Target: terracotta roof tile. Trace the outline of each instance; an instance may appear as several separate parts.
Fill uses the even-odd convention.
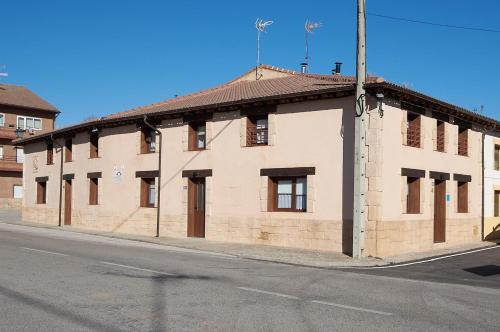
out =
[[[37,109],[54,112],[59,112],[59,110],[55,107],[25,87],[7,84],[0,84],[0,105],[16,106],[20,107]]]

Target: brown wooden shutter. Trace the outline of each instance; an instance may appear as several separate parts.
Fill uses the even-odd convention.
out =
[[[416,178],[408,177],[407,180],[408,186],[407,209],[407,213],[411,214],[415,214],[420,213],[420,178]]]
[[[72,139],[66,139],[65,144],[65,161],[67,162],[71,162],[72,160]]]
[[[256,122],[253,118],[249,117],[247,117],[247,126],[246,130],[247,138],[247,146],[252,146],[256,144]]]
[[[195,125],[191,123],[192,124],[188,124],[188,149],[189,151],[193,151],[197,150],[197,146],[196,142],[197,138],[197,133],[195,127]]]
[[[47,143],[47,165],[49,165],[53,164],[53,144],[51,143]]]
[[[89,181],[89,205],[97,205],[98,203],[98,179],[96,178],[90,178]]]
[[[90,137],[90,158],[97,158],[98,156],[98,150],[99,136],[96,134],[91,134]]]
[[[37,182],[37,204],[45,204],[46,202],[46,182]]]
[[[494,217],[499,217],[500,215],[500,191],[496,190],[494,192]]]
[[[445,152],[445,123],[442,121],[437,120],[437,129],[436,136],[437,134],[436,141],[437,145],[436,147],[438,152]]]
[[[276,210],[277,200],[277,184],[275,180],[269,176],[268,181],[268,211],[271,212]]]
[[[466,182],[457,182],[457,188],[458,186],[457,195],[457,203],[458,201],[457,212],[460,213],[467,213],[468,211],[468,183]]]
[[[460,128],[459,126],[458,143],[458,154],[463,156],[467,156],[468,154],[468,132],[467,128]]]
[[[421,125],[421,116],[416,114],[411,113],[407,113],[408,119],[407,141],[407,145],[409,146],[416,147],[420,147]]]

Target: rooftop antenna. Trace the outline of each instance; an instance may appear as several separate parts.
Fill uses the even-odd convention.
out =
[[[255,26],[257,30],[257,60],[256,65],[257,63],[256,70],[256,80],[259,80],[262,76],[259,71],[260,64],[260,36],[262,32],[265,32],[266,28],[272,24],[273,24],[273,20],[264,21],[263,19],[257,18],[255,25]]]
[[[304,26],[305,28],[305,61],[303,66],[302,67],[302,72],[305,73],[309,72],[309,34],[313,34],[314,30],[319,28],[323,25],[322,24],[321,22],[312,22],[308,20],[307,19]]]

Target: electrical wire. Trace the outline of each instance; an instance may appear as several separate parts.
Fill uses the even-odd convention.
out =
[[[445,24],[438,23],[405,18],[385,15],[374,13],[367,13],[367,15],[395,20],[421,24],[436,26],[442,27],[459,29],[486,32],[496,33],[500,33],[500,30],[490,29],[489,28],[471,27],[455,25]]]

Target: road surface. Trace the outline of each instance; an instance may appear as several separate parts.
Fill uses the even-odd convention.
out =
[[[327,270],[239,259],[231,256],[55,230],[34,228],[0,223],[0,331],[288,331],[386,331],[390,330],[500,331],[500,275],[494,267],[500,260],[500,249],[493,249],[434,262],[389,269],[367,270]],[[463,270],[472,265],[483,266],[483,275]]]

